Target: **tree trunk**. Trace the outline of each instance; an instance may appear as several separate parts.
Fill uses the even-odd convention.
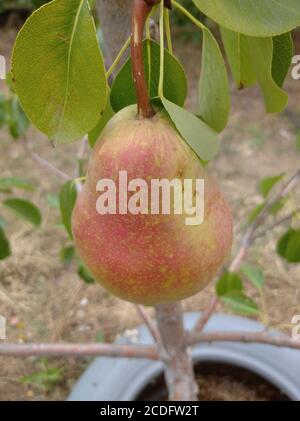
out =
[[[183,317],[182,308],[180,303],[171,303],[173,304],[160,305],[156,306],[156,315],[162,343],[166,356],[164,359],[165,371],[165,377],[169,393],[169,400],[174,401],[196,401],[197,397],[198,387],[196,383],[192,357],[189,350],[184,346],[185,334],[183,323]]]
[[[101,28],[103,33],[106,49],[106,60],[109,67],[112,64],[115,58],[130,35],[130,25],[133,0],[96,0],[97,13],[99,18]]]

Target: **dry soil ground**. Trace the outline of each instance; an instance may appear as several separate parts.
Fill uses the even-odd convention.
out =
[[[0,314],[5,315],[8,321],[7,336],[9,341],[93,341],[100,336],[110,342],[127,329],[134,329],[140,322],[134,306],[111,296],[98,285],[87,286],[78,278],[74,267],[64,267],[59,258],[60,248],[68,242],[65,233],[55,225],[59,219],[58,212],[49,207],[45,198],[47,194],[59,192],[61,180],[40,167],[25,154],[20,142],[12,142],[6,130],[0,130],[0,176],[15,176],[26,177],[38,186],[32,198],[43,209],[43,225],[36,231],[18,219],[10,218],[11,225],[9,231],[13,252],[12,257],[0,263]],[[300,166],[300,153],[296,151],[295,142],[296,126],[294,116],[298,112],[298,125],[300,118],[300,81],[288,79],[286,87],[290,95],[289,113],[276,116],[266,115],[260,94],[256,89],[239,93],[233,88],[232,112],[229,125],[223,135],[222,149],[218,157],[210,166],[210,170],[218,180],[233,210],[235,223],[235,251],[246,216],[261,199],[257,191],[257,183],[261,178],[284,172],[291,173]],[[253,247],[248,260],[260,264],[264,269],[266,277],[265,302],[269,322],[275,325],[289,325],[294,314],[300,314],[300,267],[286,265],[275,253],[277,234],[270,233]],[[19,379],[43,369],[41,360],[35,358],[19,359],[1,357],[0,362],[0,400],[49,399],[65,399],[72,385],[89,362],[88,358],[76,359],[59,359],[47,361],[50,368],[60,368],[63,380],[48,390],[35,386],[25,385]],[[31,128],[28,135],[35,151],[69,174],[75,174],[74,157],[78,150],[78,144],[53,149],[45,137]],[[186,68],[190,84],[189,107],[194,108],[196,101],[196,83],[199,71],[200,51],[195,50],[195,46],[179,42],[176,49]],[[185,309],[202,310],[212,297],[213,287],[209,287],[202,293],[184,302]],[[0,29],[0,53],[9,57],[16,30]]]

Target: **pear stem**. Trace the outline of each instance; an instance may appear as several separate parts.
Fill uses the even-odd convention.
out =
[[[154,0],[147,2],[144,0],[134,0],[131,27],[131,48],[132,70],[135,87],[137,96],[138,116],[144,118],[150,118],[154,116],[155,112],[150,101],[143,60],[143,37],[146,20],[151,11],[153,6],[161,0]]]

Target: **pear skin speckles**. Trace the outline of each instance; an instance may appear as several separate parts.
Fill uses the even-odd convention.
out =
[[[207,174],[196,156],[165,118],[158,113],[153,119],[136,119],[136,108],[128,107],[115,115],[105,128],[102,137],[96,144],[88,166],[88,180],[79,195],[73,212],[72,221],[74,239],[79,255],[101,285],[119,297],[132,302],[148,305],[171,302],[186,298],[202,290],[212,279],[224,262],[230,252],[232,241],[232,217],[231,212],[217,185]],[[185,226],[185,215],[130,215],[101,215],[96,212],[96,201],[98,197],[96,186],[99,179],[110,178],[118,185],[119,171],[127,171],[128,179],[142,178],[150,185],[152,179],[204,179],[205,187],[205,215],[203,224],[196,226]]]

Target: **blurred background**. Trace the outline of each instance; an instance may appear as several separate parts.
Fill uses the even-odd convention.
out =
[[[126,330],[132,335],[140,321],[134,306],[113,297],[97,285],[90,285],[91,279],[78,271],[78,267],[73,258],[74,251],[61,224],[58,195],[64,180],[42,166],[39,157],[46,159],[56,167],[73,177],[77,174],[77,156],[85,163],[89,153],[81,155],[80,144],[64,145],[54,150],[47,138],[30,125],[19,104],[8,77],[7,81],[0,80],[0,177],[19,177],[28,181],[33,187],[12,192],[34,203],[42,213],[42,224],[33,224],[14,216],[5,209],[0,208],[1,222],[10,240],[11,256],[0,261],[0,313],[7,318],[7,337],[10,342],[74,341],[112,341]],[[285,87],[289,94],[289,106],[281,115],[267,115],[258,88],[238,92],[232,82],[232,109],[229,125],[222,135],[222,147],[218,157],[210,166],[211,173],[217,179],[233,210],[235,223],[235,249],[248,217],[262,201],[257,185],[262,178],[283,173],[291,174],[300,167],[300,80],[293,80],[289,74]],[[47,399],[65,399],[74,383],[91,360],[87,358],[76,359],[0,358],[0,400]],[[276,242],[283,229],[279,228],[257,242],[251,250],[248,260],[264,268],[266,285],[262,298],[250,285],[248,288],[253,297],[262,301],[264,308],[263,322],[286,331],[294,314],[300,314],[300,266],[288,265],[276,253]],[[172,12],[174,51],[185,67],[189,84],[188,109],[195,110],[197,98],[197,89],[201,60],[201,33],[175,12]],[[5,56],[9,68],[13,45],[18,31],[31,11],[45,2],[41,0],[0,0],[0,54]],[[204,377],[202,388],[206,398],[227,399],[268,399],[268,391],[261,385],[226,374],[219,377],[213,373]],[[203,292],[184,302],[185,310],[202,310],[215,292],[212,285]],[[181,2],[198,18],[204,19],[193,5],[191,0]],[[294,32],[295,54],[300,54],[300,32]],[[214,30],[219,41],[220,37],[212,22],[205,21]],[[7,194],[5,190],[0,191],[1,197]]]

